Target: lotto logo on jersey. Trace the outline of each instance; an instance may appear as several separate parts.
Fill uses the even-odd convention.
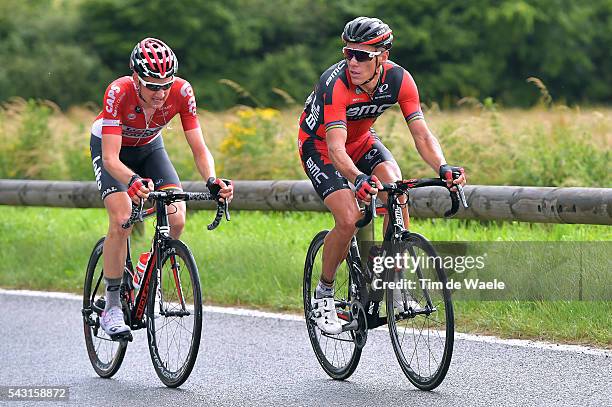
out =
[[[393,106],[393,104],[383,104],[379,105],[371,104],[367,104],[365,105],[355,106],[347,109],[346,114],[348,120],[357,120],[372,117],[376,117],[383,113],[389,107]]]
[[[193,90],[189,82],[185,82],[181,88],[180,91],[181,96],[182,96],[186,98],[188,97],[188,102],[187,100],[188,108],[189,112],[194,116],[196,116],[196,101]]]
[[[92,161],[94,173],[95,174],[96,182],[98,190],[101,190],[102,186],[101,180],[102,170],[100,166],[98,166],[97,162],[102,160],[100,155],[99,155],[95,157],[94,157],[93,161]]]
[[[117,116],[117,109],[115,105],[116,100],[120,91],[121,91],[120,87],[116,85],[112,85],[109,91],[108,92],[105,104],[105,111],[111,114],[115,117]]]

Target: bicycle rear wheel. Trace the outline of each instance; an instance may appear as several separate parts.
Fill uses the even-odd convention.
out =
[[[103,280],[103,264],[102,257],[104,238],[101,238],[94,247],[89,260],[86,272],[83,295],[83,311],[85,341],[89,358],[94,369],[99,376],[105,378],[110,378],[119,370],[125,355],[128,341],[113,341],[100,326],[100,314],[104,307],[105,286]]]
[[[169,387],[179,387],[189,376],[197,358],[201,336],[202,322],[202,299],[198,269],[192,254],[185,244],[177,240],[171,240],[166,243],[166,250],[161,255],[161,259],[159,263],[159,271],[152,276],[147,307],[147,326],[149,347],[150,353],[155,370],[162,382]]]
[[[308,250],[304,270],[303,295],[305,318],[310,340],[314,351],[320,364],[326,373],[334,379],[343,380],[349,377],[355,370],[359,362],[362,350],[356,346],[354,332],[348,331],[335,335],[327,334],[321,331],[311,317],[312,306],[311,302],[322,271],[322,249],[325,237],[329,231],[321,231],[313,239]],[[344,261],[338,268],[335,281],[335,302],[350,303],[350,277],[348,261]],[[344,310],[349,310],[347,305]]]
[[[388,325],[393,347],[398,361],[405,375],[420,390],[433,390],[443,381],[451,362],[454,339],[454,315],[450,292],[446,285],[447,279],[446,274],[439,261],[427,261],[427,259],[439,259],[432,245],[421,235],[410,232],[399,246],[400,256],[406,253],[415,260],[405,269],[389,270],[388,281],[396,281],[413,282],[414,289],[404,288],[386,289],[386,306],[389,314]],[[426,282],[423,288],[422,282]]]

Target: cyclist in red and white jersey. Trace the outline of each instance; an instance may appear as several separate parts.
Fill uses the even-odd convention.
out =
[[[315,319],[319,328],[330,334],[339,334],[343,328],[336,314],[333,297],[333,288],[337,266],[346,256],[349,244],[356,230],[355,223],[361,216],[355,197],[349,186],[349,180],[355,185],[357,198],[368,203],[381,187],[380,181],[389,183],[403,179],[401,172],[392,154],[383,144],[371,126],[384,111],[397,103],[405,119],[419,154],[446,182],[464,185],[467,179],[462,168],[448,165],[438,141],[428,128],[421,110],[417,87],[411,75],[405,69],[389,60],[389,53],[393,39],[392,30],[378,18],[359,17],[347,23],[342,34],[344,59],[333,65],[325,71],[307,100],[300,121],[298,147],[303,166],[316,191],[334,216],[335,226],[327,235],[324,243],[322,273],[312,301]],[[408,211],[404,206],[404,223],[408,226]],[[461,173],[459,178],[452,180],[452,172]],[[386,215],[384,226],[389,222]]]
[[[98,188],[109,216],[109,226],[103,248],[106,307],[101,319],[101,327],[111,336],[129,331],[129,327],[123,322],[119,292],[127,251],[127,240],[132,228],[125,230],[120,226],[130,218],[132,203],[148,197],[148,193],[153,190],[181,189],[180,180],[165,150],[161,133],[175,115],[179,114],[186,139],[191,149],[197,169],[208,185],[216,184],[221,188],[219,194],[223,199],[232,200],[233,188],[217,178],[213,158],[205,143],[196,112],[196,99],[191,85],[183,79],[176,76],[178,61],[173,51],[163,42],[154,38],[145,38],[134,47],[130,57],[131,76],[124,76],[112,82],[105,92],[102,111],[92,125],[90,147],[94,172]],[[178,239],[185,225],[185,202],[177,202],[169,212],[170,234],[173,238]]]

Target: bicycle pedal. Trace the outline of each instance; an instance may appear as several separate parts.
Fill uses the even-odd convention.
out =
[[[353,319],[351,322],[342,326],[342,330],[343,332],[348,331],[353,331],[359,329],[359,324],[357,319]]]
[[[133,338],[132,333],[128,331],[129,332],[125,332],[112,335],[110,337],[112,341],[125,342],[132,342]]]

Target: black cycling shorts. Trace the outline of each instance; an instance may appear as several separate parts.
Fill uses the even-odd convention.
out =
[[[330,194],[335,191],[343,189],[350,189],[348,180],[340,174],[333,165],[328,155],[327,146],[326,142],[315,136],[306,139],[301,146],[300,150],[300,154],[304,170],[312,183],[316,192],[323,200]],[[374,133],[369,133],[369,135],[355,143],[351,143],[346,146],[347,152],[359,170],[367,175],[371,175],[375,167],[379,164],[386,161],[396,162],[391,153]]]
[[[119,157],[121,162],[143,178],[151,178],[155,186],[155,190],[172,189],[182,189],[178,175],[170,160],[164,147],[163,141],[160,135],[160,137],[148,144],[141,146],[122,146]],[[94,173],[98,189],[102,199],[111,194],[117,192],[127,192],[127,186],[113,178],[106,170],[103,165],[101,139],[92,135],[90,141],[90,149]]]

